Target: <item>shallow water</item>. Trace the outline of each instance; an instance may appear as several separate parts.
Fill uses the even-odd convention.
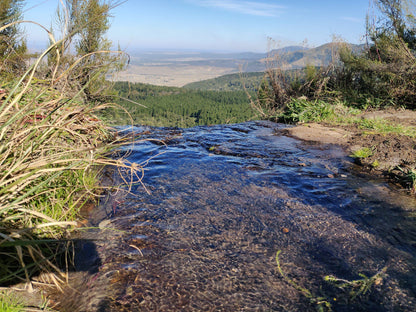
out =
[[[132,162],[146,164],[144,184],[150,194],[140,185],[135,186],[131,195],[114,199],[101,207],[107,214],[104,221],[95,217],[105,241],[97,243],[99,262],[94,278],[101,283],[108,282],[107,294],[97,296],[106,302],[86,310],[131,311],[314,311],[318,305],[281,276],[277,269],[276,252],[280,250],[280,264],[284,273],[298,285],[331,304],[334,311],[416,311],[416,213],[415,199],[379,181],[370,181],[368,177],[359,173],[340,147],[307,143],[282,135],[280,131],[286,126],[269,122],[248,122],[243,124],[179,129],[136,127],[123,131],[134,135],[136,142],[122,151]],[[351,281],[374,275],[384,268],[387,272],[366,293],[351,300],[350,288],[340,289],[322,280],[328,275]],[[91,290],[99,283],[90,280]]]

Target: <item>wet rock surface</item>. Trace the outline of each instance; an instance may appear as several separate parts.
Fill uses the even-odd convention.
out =
[[[318,305],[287,281],[277,269],[276,254],[280,249],[280,265],[287,277],[312,294],[331,304],[334,311],[414,311],[416,307],[416,199],[358,172],[352,161],[340,147],[301,141],[284,135],[281,130],[286,126],[268,122],[249,122],[235,125],[173,129],[137,127],[124,131],[133,133],[139,141],[121,152],[128,153],[130,161],[146,164],[144,183],[150,194],[146,193],[141,185],[135,186],[130,195],[108,202],[99,209],[106,212],[93,220],[98,226],[88,234],[101,239],[89,248],[96,249],[95,271],[73,279],[74,288],[91,302],[74,306],[69,299],[61,305],[62,310],[81,311],[315,311]],[[327,275],[350,281],[373,276],[384,268],[386,273],[365,294],[352,298],[349,288],[341,289],[325,281]],[[77,298],[74,294],[68,294],[67,298]]]

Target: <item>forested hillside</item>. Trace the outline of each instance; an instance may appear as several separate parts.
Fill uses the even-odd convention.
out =
[[[103,112],[102,116],[112,125],[123,125],[132,123],[159,126],[191,127],[199,125],[210,125],[215,124],[238,123],[252,119],[256,117],[246,93],[249,92],[255,97],[260,88],[265,85],[267,78],[264,72],[233,74],[189,84],[182,88],[161,86],[140,83],[120,82],[115,82],[113,89],[117,95],[117,102],[125,111],[111,108]],[[298,69],[284,71],[284,81],[296,84],[304,81],[306,76],[305,69]]]
[[[180,88],[156,86],[138,83],[120,82],[115,82],[114,89],[118,94],[118,102],[129,114],[120,110],[110,109],[103,112],[103,117],[113,124],[127,124],[131,123],[130,115],[134,124],[142,124],[158,126],[166,126],[189,127],[200,125],[205,125],[231,123],[237,123],[251,119],[253,115],[246,93],[243,91],[208,91],[192,90]]]
[[[244,84],[248,90],[256,91],[261,82],[264,77],[264,72],[253,72],[251,73],[247,73],[231,74],[222,76],[217,78],[206,80],[196,82],[185,85],[184,88],[192,90],[201,90],[224,91],[239,91],[244,90],[243,85]]]
[[[183,88],[191,90],[199,90],[222,91],[242,91],[245,89],[251,92],[257,92],[264,79],[267,79],[265,72],[251,72],[247,73],[242,73],[225,75],[220,77],[187,84]],[[306,78],[306,68],[287,70],[282,72],[284,80],[290,83],[295,82],[304,82]],[[321,67],[314,67],[317,71]]]

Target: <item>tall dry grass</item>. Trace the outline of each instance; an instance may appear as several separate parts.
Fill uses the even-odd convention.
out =
[[[48,63],[44,60],[51,51],[55,51],[62,42],[54,40],[53,35],[48,32],[51,44],[24,74],[13,79],[0,81],[6,92],[0,100],[0,284],[8,284],[18,282],[29,282],[32,276],[41,272],[54,272],[54,282],[58,285],[66,279],[66,272],[59,266],[60,258],[64,263],[68,261],[66,255],[68,233],[77,227],[78,210],[90,199],[100,196],[102,188],[99,183],[102,170],[108,165],[128,173],[124,174],[140,184],[143,176],[143,169],[140,164],[130,163],[124,158],[114,159],[110,157],[111,151],[124,142],[96,116],[96,112],[113,104],[88,105],[84,102],[83,89],[74,88],[73,73],[81,63],[79,59],[69,64],[60,62],[59,55],[46,77],[42,74],[43,68]],[[96,53],[108,53],[106,50]]]
[[[257,94],[253,96],[246,88],[245,90],[250,102],[251,106],[260,118],[276,120],[281,120],[283,115],[291,108],[289,106],[291,102],[300,98],[312,101],[318,100],[322,100],[330,102],[338,101],[340,96],[338,91],[334,90],[333,86],[337,78],[336,75],[340,65],[340,59],[339,54],[340,50],[345,48],[346,43],[336,38],[333,41],[330,45],[331,53],[331,62],[328,64],[323,63],[319,66],[317,56],[303,56],[307,59],[304,68],[291,68],[291,65],[287,61],[291,56],[291,52],[285,52],[271,49],[275,46],[275,42],[269,37],[268,55],[264,60],[266,68],[263,79],[257,90]]]

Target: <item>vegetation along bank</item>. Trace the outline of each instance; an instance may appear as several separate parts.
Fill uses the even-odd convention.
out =
[[[66,1],[66,10],[71,13],[68,20],[61,19],[67,12],[61,7],[58,13],[59,29],[66,29],[64,35],[56,36],[54,32],[45,30],[45,39],[49,36],[50,46],[43,52],[35,56],[28,53],[25,44],[21,14],[24,0],[7,0],[0,3],[0,183],[0,287],[0,306],[3,311],[22,311],[24,305],[37,309],[49,307],[46,299],[31,303],[20,301],[31,297],[26,294],[16,299],[7,286],[18,285],[12,289],[29,290],[54,287],[58,289],[66,283],[73,259],[71,234],[80,227],[80,210],[88,204],[97,203],[104,192],[118,187],[113,185],[107,188],[100,183],[104,168],[112,166],[138,173],[142,169],[121,159],[111,159],[111,151],[124,142],[96,115],[99,111],[107,108],[111,90],[107,93],[109,86],[104,74],[121,66],[123,60],[120,53],[109,53],[110,42],[105,39],[104,35],[109,26],[109,12],[113,4],[93,0],[77,1]]]

